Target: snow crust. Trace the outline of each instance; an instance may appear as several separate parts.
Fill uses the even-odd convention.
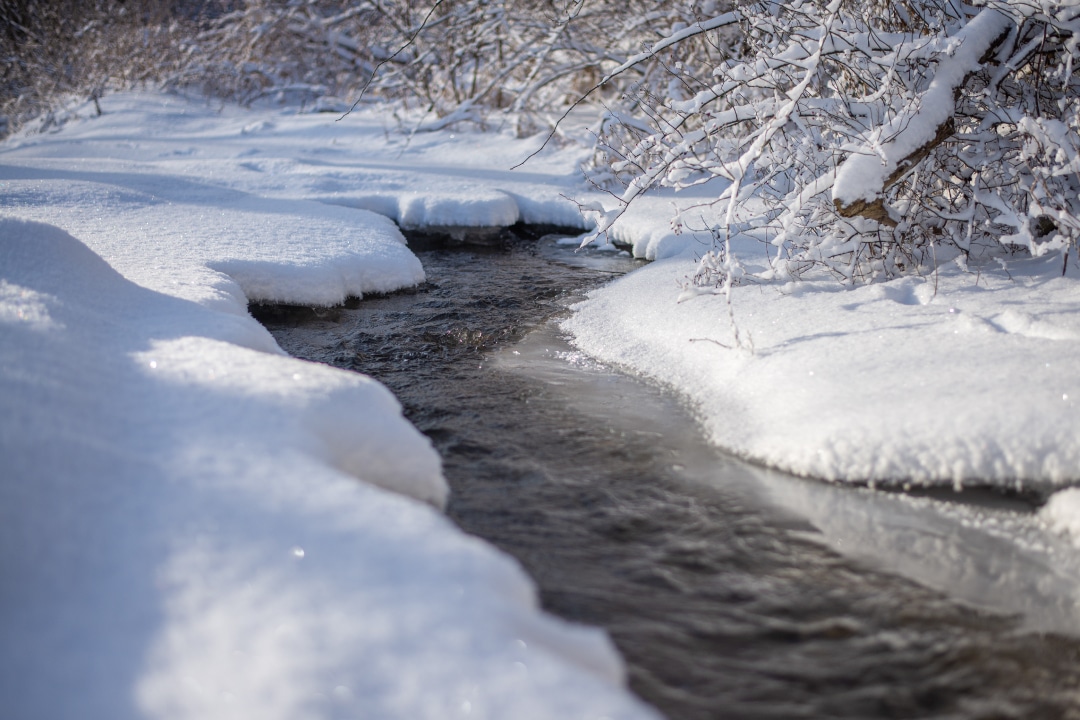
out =
[[[335,138],[326,116],[285,116],[290,153],[253,170],[243,165],[271,145],[261,137],[281,118],[151,95],[103,99],[104,117],[71,122],[57,134],[17,136],[0,149],[0,391],[5,411],[0,421],[0,688],[6,712],[18,717],[156,718],[654,718],[655,714],[625,692],[622,664],[605,634],[546,617],[539,611],[533,586],[514,561],[458,530],[438,512],[447,495],[439,460],[429,442],[405,421],[391,393],[369,378],[286,357],[245,308],[249,298],[318,305],[417,283],[424,273],[390,221],[370,212],[318,202],[315,192],[349,194],[353,182],[315,156]],[[471,208],[451,217],[457,223],[489,211]]]

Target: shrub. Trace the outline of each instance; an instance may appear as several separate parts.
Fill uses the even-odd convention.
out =
[[[1023,250],[1035,255],[1061,251],[1065,263],[1080,234],[1080,107],[1073,67],[1080,56],[1080,9],[1073,2],[986,2],[976,9],[951,0],[894,3],[883,0],[792,1],[746,3],[699,26],[739,26],[743,42],[740,50],[711,67],[671,73],[680,83],[653,95],[648,103],[649,131],[611,155],[612,174],[631,173],[619,207],[601,217],[599,231],[605,231],[637,196],[656,186],[683,188],[718,177],[728,179],[731,187],[714,202],[723,220],[710,227],[717,239],[694,280],[700,285],[722,287],[748,280],[788,280],[822,267],[847,284],[913,271],[951,252],[964,262],[974,254]],[[755,237],[769,247],[769,269],[745,277],[729,242],[738,234]],[[690,96],[685,88],[702,87]]]
[[[195,3],[176,0],[131,0],[125,3],[106,0],[7,0],[0,4],[0,56],[4,64],[0,79],[0,111],[6,130],[11,130],[30,119],[44,115],[46,126],[57,120],[51,113],[62,98],[73,94],[81,99],[97,98],[110,87],[132,85],[157,79],[180,66],[179,40],[197,31],[197,19],[213,10],[215,5],[209,2]]]

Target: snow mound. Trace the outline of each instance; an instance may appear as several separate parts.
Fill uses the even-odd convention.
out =
[[[362,376],[287,358],[252,318],[146,289],[125,279],[82,243],[54,226],[0,218],[0,394],[6,401],[0,429],[0,597],[4,642],[0,646],[0,692],[7,712],[17,717],[164,718],[444,718],[466,714],[488,718],[653,717],[621,689],[621,665],[605,635],[542,616],[531,583],[511,560],[455,529],[434,507],[446,498],[439,460],[429,443],[402,418],[398,404],[384,387]]]
[[[23,218],[54,223],[75,234],[130,279],[151,288],[174,294],[178,286],[187,289],[179,294],[194,300],[243,313],[248,300],[327,306],[342,303],[347,297],[395,290],[424,282],[423,270],[393,222],[375,213],[329,206],[304,199],[271,199],[218,186],[214,181],[171,176],[152,166],[135,165],[123,160],[96,159],[91,170],[84,163],[37,159],[32,166],[7,165],[0,172],[12,191],[0,208]],[[216,278],[207,275],[208,268],[224,274]]]
[[[476,187],[456,193],[438,191],[427,193],[404,192],[393,194],[384,193],[362,194],[342,194],[321,198],[323,202],[368,210],[391,218],[403,229],[414,229],[448,227],[503,227],[515,224],[521,217],[515,200],[508,194],[482,187]]]
[[[604,360],[626,366],[669,385],[693,401],[714,443],[744,457],[797,474],[837,481],[899,485],[990,485],[1051,490],[1080,480],[1080,369],[1073,360],[1080,351],[1080,284],[1075,277],[1054,277],[1039,259],[1011,265],[1011,277],[942,272],[933,278],[907,278],[847,291],[833,284],[800,283],[796,294],[772,286],[736,288],[732,295],[731,317],[752,348],[738,349],[724,296],[708,295],[677,303],[674,278],[692,276],[694,261],[686,258],[655,263],[593,294],[565,324],[583,350]]]

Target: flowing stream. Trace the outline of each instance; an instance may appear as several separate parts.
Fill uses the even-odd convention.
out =
[[[728,718],[1080,718],[1080,643],[1065,631],[1080,627],[1076,560],[1040,531],[1030,502],[983,492],[960,497],[903,495],[840,487],[788,477],[730,459],[705,444],[690,412],[669,394],[592,362],[569,347],[554,323],[585,291],[636,266],[634,260],[611,253],[578,253],[535,228],[516,228],[475,245],[448,246],[423,236],[409,237],[427,272],[429,282],[415,290],[366,299],[330,311],[274,306],[251,307],[285,350],[296,356],[371,374],[395,392],[411,421],[439,448],[452,492],[448,513],[461,527],[514,555],[538,583],[544,608],[560,616],[606,628],[626,659],[632,690],[673,720]]]

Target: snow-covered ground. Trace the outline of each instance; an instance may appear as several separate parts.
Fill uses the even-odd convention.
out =
[[[436,512],[446,493],[437,457],[383,388],[368,379],[287,358],[245,310],[248,299],[320,304],[418,283],[424,272],[387,217],[412,228],[504,225],[519,220],[585,227],[570,197],[605,202],[583,185],[578,167],[589,151],[572,138],[511,171],[540,142],[499,131],[403,134],[393,120],[371,109],[345,117],[277,109],[246,110],[162,94],[106,96],[101,118],[85,107],[56,133],[17,135],[0,146],[0,421],[0,602],[6,639],[0,649],[0,697],[29,716],[176,717],[363,717],[622,718],[653,716],[621,688],[621,665],[604,636],[539,614],[530,583],[510,560],[456,530]],[[594,293],[566,324],[580,349],[676,389],[694,405],[712,442],[734,453],[787,471],[839,481],[957,486],[975,483],[1055,489],[1080,481],[1080,285],[1074,266],[1062,278],[1060,259],[1019,259],[980,268],[947,264],[932,273],[846,291],[831,281],[737,288],[731,298],[679,292],[707,240],[671,229],[672,204],[704,199],[707,187],[690,194],[643,196],[611,233],[654,263]],[[1055,494],[1036,523],[1080,536],[1080,490]],[[803,501],[821,526],[839,509],[809,493]],[[749,270],[762,251],[753,245],[737,249]]]
[[[713,441],[741,456],[800,475],[878,484],[1035,486],[1048,489],[1080,480],[1080,369],[1074,361],[1080,351],[1080,285],[1074,272],[1061,278],[1061,257],[1009,262],[1008,275],[998,267],[965,273],[954,267],[932,274],[846,290],[833,282],[738,287],[733,291],[731,311],[722,295],[698,296],[679,302],[673,279],[693,274],[693,259],[678,258],[656,263],[599,292],[567,323],[583,348],[607,361],[625,364],[671,385],[695,400]],[[744,348],[736,348],[733,326],[744,335]]]
[[[655,714],[625,692],[621,662],[602,632],[566,624],[539,612],[533,585],[513,561],[459,531],[436,510],[447,496],[438,458],[428,441],[404,420],[391,394],[369,378],[289,358],[245,311],[248,298],[327,304],[355,295],[416,284],[424,273],[392,223],[376,214],[308,199],[317,195],[353,204],[350,162],[385,144],[378,125],[348,126],[325,116],[259,115],[158,96],[127,96],[104,101],[105,117],[72,121],[58,134],[13,138],[0,151],[0,501],[0,698],[11,717],[164,718],[653,718]],[[402,213],[442,222],[456,206],[483,220],[513,221],[511,196],[434,174],[411,179],[415,197],[401,199]],[[393,187],[395,152],[381,151],[367,182]]]

